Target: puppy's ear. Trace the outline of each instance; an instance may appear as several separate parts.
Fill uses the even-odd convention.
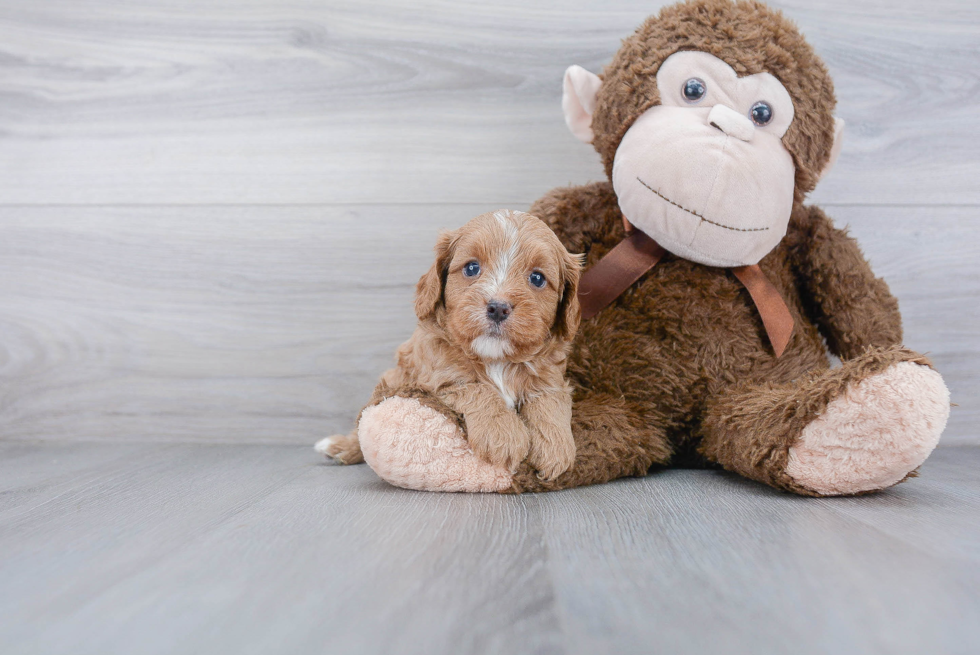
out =
[[[444,289],[449,265],[451,261],[457,238],[457,231],[445,231],[440,233],[435,249],[436,257],[432,266],[419,280],[416,286],[415,312],[419,320],[424,320],[431,317],[443,301]]]
[[[570,341],[574,336],[579,326],[581,316],[579,302],[577,296],[580,275],[585,255],[575,255],[568,253],[562,246],[559,258],[561,279],[560,284],[560,297],[552,332],[559,339]]]

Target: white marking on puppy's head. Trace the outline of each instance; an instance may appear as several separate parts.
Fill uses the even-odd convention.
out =
[[[490,300],[497,294],[504,285],[518,251],[519,235],[517,226],[512,217],[517,214],[509,210],[494,211],[494,217],[504,230],[507,246],[501,251],[496,259],[491,273],[486,284],[486,289]]]

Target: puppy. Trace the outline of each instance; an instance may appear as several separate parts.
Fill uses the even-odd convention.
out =
[[[553,232],[542,221],[526,213],[502,210],[478,216],[458,230],[442,233],[437,241],[435,262],[417,283],[415,309],[419,322],[413,336],[397,350],[396,367],[385,372],[368,405],[374,405],[391,396],[404,395],[447,407],[463,417],[468,442],[476,454],[492,463],[513,470],[526,458],[541,478],[552,480],[572,466],[576,451],[571,430],[571,389],[565,379],[566,358],[580,319],[577,291],[581,259],[567,252]],[[356,430],[350,434],[325,438],[316,444],[316,450],[347,464],[363,461]]]

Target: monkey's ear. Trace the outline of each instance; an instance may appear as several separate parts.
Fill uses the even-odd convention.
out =
[[[415,312],[419,320],[424,320],[431,317],[443,300],[444,289],[449,265],[451,261],[456,242],[457,233],[453,231],[445,231],[440,233],[435,249],[436,257],[432,266],[419,280],[416,286]]]
[[[843,132],[845,124],[842,119],[835,117],[835,127],[834,140],[829,159],[827,163],[822,170],[820,176],[821,181],[827,175],[837,161],[841,149],[843,138]]]
[[[562,106],[567,126],[577,138],[585,143],[592,143],[594,135],[591,125],[596,102],[596,96],[601,84],[601,78],[579,66],[573,65],[567,69],[564,76],[563,87]]]

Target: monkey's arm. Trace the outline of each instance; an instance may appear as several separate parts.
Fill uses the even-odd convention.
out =
[[[826,215],[817,207],[802,207],[795,212],[791,222],[792,238],[801,285],[813,319],[819,327],[833,353],[842,359],[853,358],[872,346],[888,347],[902,343],[902,329],[898,303],[883,280],[876,278],[854,239],[843,230],[837,229]]]
[[[550,226],[566,248],[572,253],[588,253],[593,243],[604,241],[618,242],[624,235],[622,216],[615,193],[610,182],[594,182],[586,185],[553,189],[533,204],[529,211]]]

